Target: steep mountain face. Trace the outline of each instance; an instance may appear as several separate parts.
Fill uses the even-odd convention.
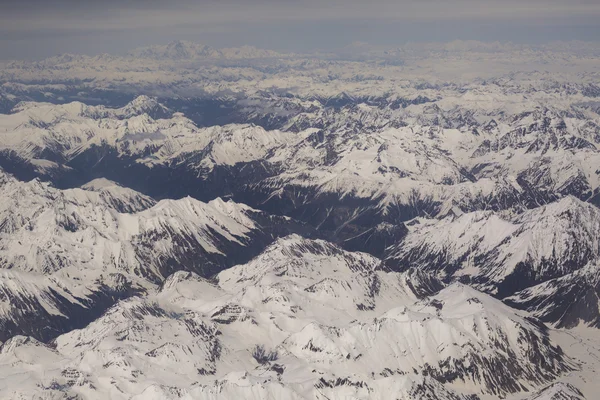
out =
[[[134,274],[152,281],[160,281],[175,269],[189,268],[207,277],[232,264],[251,257],[240,250],[247,247],[250,253],[259,251],[277,236],[297,230],[310,235],[310,229],[283,217],[274,217],[240,204],[219,199],[206,203],[188,198],[177,200],[164,200],[145,210],[130,214],[117,211],[125,203],[135,208],[135,203],[128,203],[134,192],[117,187],[96,191],[76,189],[60,191],[38,181],[23,183],[8,177],[9,183],[4,184],[2,228],[4,234],[2,242],[2,263],[5,267],[29,272],[50,273],[88,265],[87,269],[112,269]],[[142,208],[153,202],[139,194],[139,203]],[[233,252],[227,260],[223,254]]]
[[[558,328],[572,328],[583,325],[600,328],[600,270],[597,265],[591,264],[576,271],[518,292],[504,301],[511,306],[529,311],[533,315],[545,322],[553,324]]]
[[[112,273],[101,275],[95,280],[78,285],[67,279],[62,279],[52,276],[48,277],[39,275],[8,270],[3,270],[0,276],[0,340],[6,341],[16,336],[25,335],[45,341],[51,340],[64,332],[83,327],[98,317],[108,308],[121,299],[146,293],[146,288],[133,283],[122,274]]]
[[[144,195],[131,189],[122,186],[112,181],[102,178],[91,180],[80,187],[85,190],[99,193],[102,201],[121,213],[131,213],[144,210],[155,205],[156,201],[150,197]]]
[[[559,383],[555,383],[535,394],[535,395],[529,398],[532,400],[585,400],[582,393],[578,389],[573,386],[569,384]]]
[[[148,197],[105,181],[95,181],[80,189],[58,190],[38,181],[20,182],[3,173],[0,217],[0,265],[8,272],[0,278],[5,309],[0,322],[5,328],[1,336],[3,341],[16,334],[26,334],[45,341],[62,332],[85,325],[118,300],[150,290],[173,272],[179,270],[194,271],[208,277],[233,264],[248,260],[278,237],[294,232],[311,235],[312,231],[300,224],[282,217],[274,217],[230,201],[215,200],[207,204],[190,198],[162,201],[156,204]]]
[[[414,266],[437,273],[444,279],[455,279],[474,284],[501,297],[533,285],[574,272],[589,263],[597,260],[600,247],[600,210],[573,197],[567,197],[560,200],[514,216],[503,216],[487,211],[479,211],[458,216],[452,215],[440,220],[417,219],[410,226],[410,233],[391,253],[390,262],[401,268]]]
[[[544,327],[484,294],[457,283],[444,289],[440,282],[419,271],[386,272],[378,259],[363,253],[350,253],[326,242],[293,235],[276,241],[251,262],[222,271],[213,282],[182,270],[169,277],[156,294],[121,301],[85,328],[58,336],[51,347],[18,335],[4,344],[0,353],[0,367],[19,371],[20,381],[3,380],[8,393],[29,397],[47,389],[56,396],[84,396],[97,399],[109,392],[116,398],[206,398],[236,396],[252,399],[273,396],[280,398],[387,398],[392,390],[399,398],[476,399],[478,393],[493,393],[501,396],[534,388],[577,366],[550,341]],[[455,392],[442,384],[452,382],[462,389]],[[34,362],[38,369],[28,368]]]

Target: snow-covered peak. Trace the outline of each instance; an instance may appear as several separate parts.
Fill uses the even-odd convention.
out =
[[[208,128],[203,132],[206,144],[196,138],[189,138],[193,141],[187,149],[183,147],[180,158],[184,159],[188,158],[193,159],[197,157],[195,152],[190,150],[201,150],[199,146],[204,145],[205,158],[201,161],[200,166],[211,170],[216,165],[223,165],[232,166],[238,163],[248,162],[258,160],[263,160],[274,150],[295,140],[295,135],[288,132],[274,131],[268,131],[259,126],[235,124],[221,127],[219,126]]]
[[[299,281],[317,282],[334,276],[342,278],[357,273],[362,273],[366,274],[374,272],[382,262],[369,254],[347,252],[332,244],[321,240],[313,240],[305,239],[297,235],[291,235],[277,240],[263,251],[259,256],[247,264],[224,271],[218,275],[219,285],[231,291],[240,286],[269,284],[278,281],[282,276]]]
[[[160,59],[184,60],[202,57],[217,57],[220,55],[218,51],[209,46],[188,41],[174,41],[164,45],[160,45],[138,48],[129,52],[129,56],[138,59],[145,59],[149,58],[162,60]]]
[[[511,294],[530,285],[570,273],[598,259],[600,248],[600,211],[594,206],[571,196],[567,196],[552,203],[527,211],[515,216],[501,216],[488,210],[462,214],[457,217],[450,216],[441,220],[420,219],[410,226],[408,236],[397,248],[391,258],[401,266],[421,266],[427,270],[436,271],[444,278],[467,279],[484,288],[502,295]]]
[[[560,220],[564,220],[570,223],[579,224],[587,222],[593,224],[600,216],[600,210],[592,204],[581,200],[571,195],[568,195],[556,201],[531,210],[518,216],[515,220],[517,222],[523,222],[538,221],[546,219]]]
[[[13,115],[4,116],[4,118],[14,119],[19,117],[19,120],[33,124],[39,124],[43,123],[48,124],[55,123],[62,119],[67,120],[72,118],[85,116],[87,110],[94,110],[95,106],[88,106],[83,103],[78,101],[74,101],[66,104],[55,104],[40,102],[21,102],[14,107],[13,111]]]
[[[158,99],[144,95],[137,97],[126,105],[119,109],[118,114],[124,118],[146,114],[155,119],[164,118],[168,118],[174,113],[166,107],[159,103]]]
[[[4,342],[0,347],[0,353],[4,356],[11,355],[14,357],[19,359],[19,361],[28,363],[36,360],[22,358],[22,356],[28,357],[34,354],[27,354],[27,349],[35,349],[40,353],[45,350],[48,352],[54,352],[51,347],[31,337],[19,335],[17,335]]]
[[[81,189],[98,193],[105,202],[120,212],[135,212],[144,210],[151,207],[156,203],[155,200],[129,188],[124,187],[113,181],[103,178],[97,178],[81,186]],[[72,193],[78,193],[75,189]]]
[[[115,182],[105,178],[97,178],[81,186],[82,189],[87,190],[96,191],[100,191],[105,189],[114,187],[115,186],[120,187],[122,186]]]
[[[416,306],[419,311],[436,314],[444,318],[453,318],[460,319],[485,314],[485,318],[491,320],[495,323],[502,324],[509,321],[533,328],[534,324],[530,326],[525,313],[520,314],[504,304],[499,300],[474,289],[472,287],[459,283],[454,283],[428,299],[422,303],[422,307]]]
[[[246,59],[283,57],[283,55],[274,51],[261,49],[251,46],[244,46],[237,48],[232,48],[216,49],[210,46],[184,40],[172,41],[166,45],[159,45],[139,48],[130,51],[128,55],[136,59],[151,59],[167,61],[174,61],[212,59]]]
[[[427,274],[411,270],[401,274],[384,271],[378,268],[381,263],[378,259],[363,253],[348,252],[324,241],[304,239],[297,235],[291,235],[278,240],[247,264],[238,265],[219,273],[213,283],[191,274],[178,273],[165,281],[161,290],[161,296],[176,304],[199,304],[200,298],[212,304],[212,300],[219,298],[230,299],[227,307],[220,306],[213,315],[223,319],[235,310],[234,315],[240,314],[240,307],[299,316],[307,314],[312,318],[319,309],[317,320],[330,323],[342,323],[350,318],[363,319],[400,304],[409,304],[438,292],[444,285]],[[341,308],[345,310],[342,314],[336,315]]]
[[[184,233],[200,238],[198,231],[209,237],[216,233],[232,241],[236,241],[245,237],[247,233],[256,228],[255,223],[248,214],[252,209],[242,204],[238,204],[230,200],[226,202],[220,199],[216,199],[208,203],[204,203],[188,196],[178,200],[162,200],[154,207],[139,214],[145,230],[159,230],[163,227],[168,226],[172,229],[180,230]]]

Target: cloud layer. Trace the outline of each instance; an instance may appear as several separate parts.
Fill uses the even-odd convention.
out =
[[[71,51],[123,51],[125,46],[134,46],[177,39],[191,39],[219,46],[249,44],[263,46],[288,47],[292,50],[302,48],[339,46],[357,40],[365,40],[390,43],[394,42],[465,39],[486,40],[510,40],[523,42],[565,39],[595,40],[600,36],[600,2],[593,0],[375,0],[368,1],[348,0],[202,0],[198,1],[120,0],[89,1],[83,0],[9,0],[2,2],[3,11],[0,16],[0,58],[29,57],[44,56],[48,53]]]

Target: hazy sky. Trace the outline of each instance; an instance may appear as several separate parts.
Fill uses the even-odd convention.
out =
[[[460,39],[513,41],[519,43],[541,43],[558,40],[577,40],[600,41],[600,0],[320,0],[169,0],[0,0],[0,59],[39,58],[65,52],[89,54],[122,52],[138,46],[153,44],[164,44],[173,40],[185,39],[220,47],[246,44],[279,50],[302,51],[341,47],[355,41],[389,45],[400,45],[406,42],[435,41],[449,41]]]

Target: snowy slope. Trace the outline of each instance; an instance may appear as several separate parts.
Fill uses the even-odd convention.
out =
[[[278,292],[274,302],[275,307],[284,307],[295,313],[310,312],[311,317],[323,323],[336,323],[340,309],[351,319],[380,312],[382,306],[385,309],[397,304],[410,303],[418,299],[437,292],[442,288],[442,284],[433,278],[416,270],[411,270],[402,275],[386,273],[381,261],[367,254],[347,252],[329,243],[322,241],[310,241],[297,236],[289,236],[276,242],[249,263],[223,271],[217,277],[220,287],[232,293],[237,293],[254,308],[262,304],[267,306],[271,304],[269,297]],[[294,287],[299,287],[303,290],[299,292]],[[347,318],[340,323],[350,322]]]
[[[585,400],[581,392],[576,388],[570,384],[556,383],[540,391],[531,397],[529,398],[532,400]]]
[[[105,181],[95,181],[80,189],[59,190],[39,181],[21,182],[2,172],[2,185],[0,215],[0,264],[7,273],[0,279],[6,303],[1,322],[5,326],[4,339],[16,333],[23,333],[46,340],[66,330],[84,325],[119,299],[150,290],[172,272],[179,270],[191,270],[208,277],[233,264],[248,260],[279,236],[295,232],[310,234],[310,230],[291,220],[267,215],[244,205],[218,199],[206,204],[190,198],[176,200],[164,200],[154,205],[154,201],[138,193]],[[29,323],[31,316],[37,316],[37,321]],[[40,330],[47,323],[47,331]],[[13,308],[16,303],[23,306]]]
[[[543,321],[554,324],[559,328],[571,328],[582,325],[600,328],[600,270],[596,264],[590,264],[576,271],[518,292],[504,300],[508,304],[514,307],[526,310]]]
[[[163,166],[182,171],[182,178],[203,181],[219,179],[220,175],[207,176],[217,166],[232,166],[242,163],[261,162],[265,169],[232,187],[258,203],[277,198],[288,198],[293,202],[313,202],[329,193],[341,199],[357,198],[378,206],[384,214],[399,212],[402,220],[417,215],[436,215],[454,205],[465,211],[484,208],[521,210],[571,194],[582,199],[592,196],[600,183],[594,167],[600,160],[596,145],[600,139],[598,115],[569,102],[546,106],[523,96],[511,99],[522,104],[526,111],[497,104],[506,94],[474,91],[468,95],[454,95],[439,101],[413,104],[401,109],[393,109],[393,99],[381,98],[382,104],[370,104],[359,99],[339,109],[318,103],[309,106],[296,99],[260,98],[239,104],[265,104],[260,118],[245,106],[240,109],[244,121],[274,117],[283,109],[291,108],[279,130],[266,130],[257,126],[238,124],[201,129],[179,113],[151,111],[163,107],[153,99],[143,95],[118,110],[75,103],[60,105],[44,103],[21,103],[11,115],[2,116],[0,146],[3,150],[5,168],[17,159],[39,175],[54,177],[87,172],[105,159],[129,169],[125,175],[135,173],[130,165]],[[150,169],[143,171],[147,176],[159,173]],[[241,188],[250,182],[251,188]]]
[[[415,220],[407,237],[392,251],[391,262],[401,266],[417,266],[424,269],[438,272],[443,278],[465,280],[499,295],[511,294],[528,286],[571,273],[597,260],[600,247],[600,210],[594,206],[572,197],[562,199],[512,217],[504,217],[491,211],[481,211],[448,217],[441,220]]]
[[[271,240],[272,235],[294,225],[293,221],[282,218],[272,217],[243,205],[218,199],[206,204],[190,198],[176,200],[164,200],[149,208],[145,208],[153,202],[139,194],[142,211],[131,214],[116,211],[124,204],[136,207],[130,200],[136,193],[128,189],[115,187],[98,191],[75,189],[60,191],[38,181],[23,183],[8,177],[10,183],[4,184],[2,207],[2,236],[1,249],[3,266],[30,272],[51,273],[67,268],[90,269],[127,271],[153,280],[160,279],[174,269],[180,269],[182,265],[207,275],[228,264],[224,252]],[[243,254],[231,255],[230,263],[245,258]]]
[[[0,312],[1,340],[7,340],[14,336],[24,334],[47,341],[67,331],[85,326],[96,318],[119,299],[145,293],[145,289],[118,273],[103,274],[92,280],[83,283],[54,276],[49,277],[9,270],[2,270],[0,277],[0,291],[1,295]]]
[[[440,283],[415,270],[400,274],[381,270],[378,259],[362,253],[350,253],[323,241],[311,241],[294,235],[279,240],[250,262],[221,272],[213,282],[189,272],[177,272],[165,281],[158,294],[121,301],[87,327],[58,336],[52,348],[23,337],[16,337],[7,342],[0,353],[0,367],[18,371],[19,380],[3,380],[5,398],[15,398],[16,393],[30,396],[48,387],[55,396],[78,394],[87,398],[102,398],[108,394],[115,398],[228,398],[258,399],[268,397],[296,399],[321,398],[387,398],[391,390],[400,398],[464,399],[460,393],[492,393],[502,395],[534,388],[577,366],[550,342],[543,327],[488,296],[459,284],[443,289]],[[508,357],[514,365],[510,370],[502,368]],[[361,307],[367,300],[373,307]]]
[[[232,165],[238,162],[263,158],[270,149],[285,142],[291,136],[276,132],[266,132],[257,127],[246,125],[200,129],[180,113],[167,113],[166,109],[154,99],[146,96],[140,96],[121,108],[113,109],[102,106],[89,106],[78,102],[61,105],[45,103],[19,103],[12,114],[0,116],[0,148],[6,151],[13,151],[25,160],[44,160],[57,163],[66,163],[92,146],[111,146],[122,156],[135,156],[141,162],[159,162],[172,159],[182,162],[189,153],[203,151],[213,158],[212,162]],[[165,109],[162,114],[152,111],[157,108]]]
[[[496,301],[461,286],[451,286],[425,304],[406,308],[396,308],[367,323],[355,323],[341,330],[313,324],[287,339],[285,347],[296,357],[309,359],[325,368],[329,365],[336,365],[336,371],[351,371],[359,365],[380,366],[371,371],[384,375],[402,374],[414,369],[419,370],[443,382],[452,382],[470,387],[474,385],[481,391],[498,395],[524,390],[532,383],[539,384],[547,377],[558,374],[566,368],[565,360],[557,348],[548,347],[547,334],[540,331],[538,326],[514,315],[512,310],[503,307]],[[533,347],[539,355],[538,344],[544,347],[544,359],[553,361],[540,369],[539,359],[531,358]],[[510,361],[515,368],[509,370],[501,366]]]
[[[124,213],[130,213],[143,210],[151,207],[156,204],[155,200],[131,189],[122,186],[112,181],[102,178],[97,178],[81,186],[82,189],[99,193],[101,199],[118,211]]]

